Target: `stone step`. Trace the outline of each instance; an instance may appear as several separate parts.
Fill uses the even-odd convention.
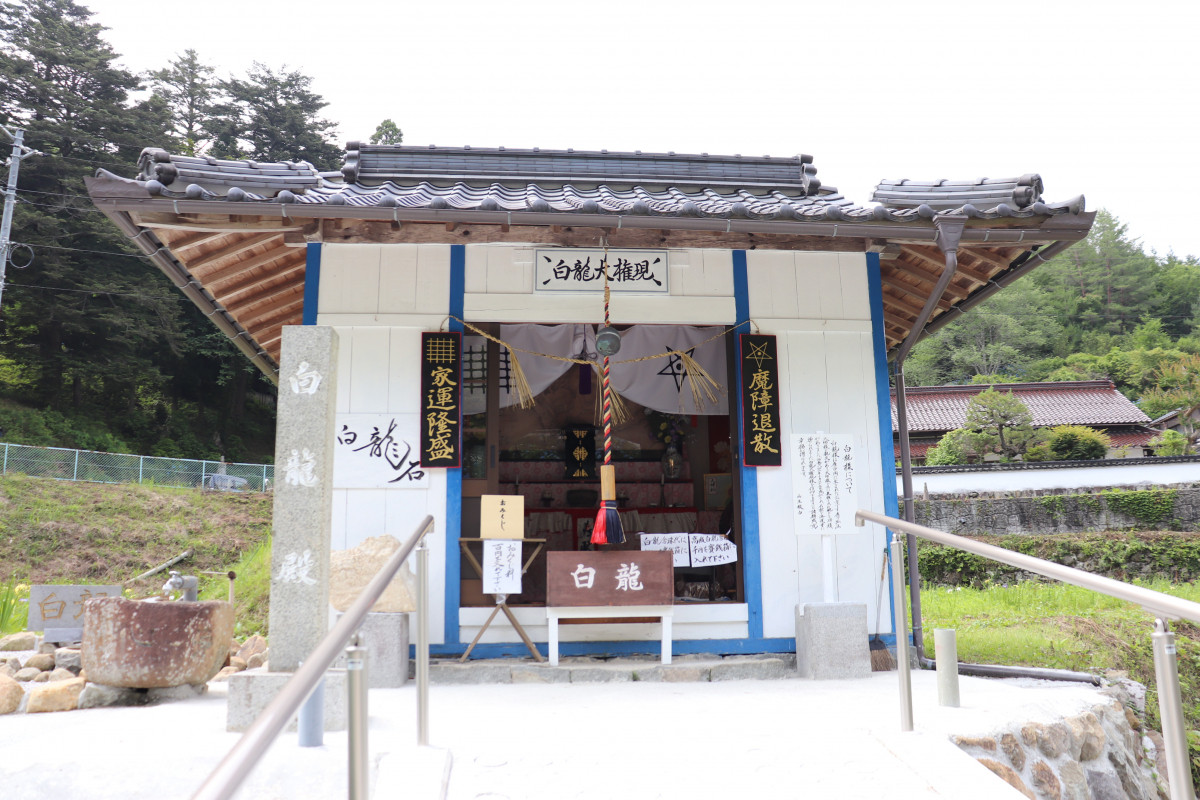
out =
[[[766,654],[725,656],[705,655],[683,655],[674,657],[672,664],[664,665],[654,656],[605,659],[589,657],[569,657],[561,659],[558,666],[550,666],[548,662],[536,662],[529,658],[480,659],[461,663],[456,659],[430,659],[430,684],[572,683],[645,681],[650,682],[701,682],[735,680],[771,680],[797,677],[794,654]]]

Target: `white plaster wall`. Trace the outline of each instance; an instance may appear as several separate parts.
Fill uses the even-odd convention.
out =
[[[750,315],[762,333],[776,334],[781,368],[780,382],[781,424],[785,448],[782,467],[757,469],[763,602],[763,624],[765,637],[789,637],[795,634],[795,605],[824,601],[821,536],[798,533],[791,505],[793,464],[787,446],[793,433],[850,434],[863,457],[858,488],[860,507],[883,512],[884,503],[873,342],[865,255],[855,254],[750,251],[747,255]],[[891,632],[886,596],[876,619],[886,532],[878,525],[833,535],[835,595],[838,601],[866,603],[870,632]]]
[[[783,372],[780,390],[785,445],[791,433],[849,433],[866,457],[860,490],[863,507],[884,511],[866,260],[862,254],[748,252],[750,313],[761,332],[777,334]],[[449,245],[328,245],[323,248],[318,323],[336,327],[341,340],[338,411],[353,413],[411,413],[417,410],[419,332],[443,327],[449,307]],[[820,538],[796,534],[790,505],[791,469],[786,453],[783,467],[757,470],[765,637],[793,637],[795,604],[822,600]],[[467,247],[464,316],[468,321],[573,322],[603,320],[603,296],[533,293],[533,246],[481,245]],[[446,472],[433,469],[428,490],[334,490],[333,547],[340,550],[386,532],[403,539],[427,512],[438,521],[431,542],[431,630],[439,642],[444,614]],[[728,324],[736,320],[730,250],[670,250],[670,298],[616,295],[611,312],[614,323]],[[858,533],[835,536],[837,597],[867,604],[870,630],[891,630],[886,604],[877,629],[876,602],[884,541],[883,529],[871,525]],[[715,614],[690,613],[676,620],[676,638],[740,638],[749,634],[743,605]],[[588,639],[655,638],[655,633],[621,625],[589,627],[571,633]],[[461,611],[461,639],[469,641],[482,622],[475,608]],[[519,641],[509,625],[490,628],[484,640]]]
[[[437,245],[397,246],[327,244],[323,247],[317,324],[334,326],[340,338],[337,409],[339,413],[417,413],[419,406],[419,354],[421,332],[441,328],[449,308],[449,247]],[[445,577],[446,470],[430,470],[427,489],[337,489],[333,491],[332,549],[348,549],[371,537],[387,534],[404,541],[427,513],[434,517],[435,528],[430,537],[430,629],[432,642],[441,643],[443,630]]]

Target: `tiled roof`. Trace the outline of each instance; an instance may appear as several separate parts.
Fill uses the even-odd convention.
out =
[[[1094,381],[998,384],[990,387],[986,385],[915,387],[906,389],[908,424],[910,432],[942,432],[961,427],[965,422],[968,402],[979,393],[990,388],[1006,393],[1011,392],[1028,406],[1033,417],[1033,424],[1040,427],[1067,424],[1098,426],[1149,423],[1149,417],[1115,389],[1111,381]],[[893,432],[898,430],[894,392],[892,398],[892,414]]]
[[[351,142],[341,173],[321,173],[305,162],[260,163],[174,155],[153,147],[143,151],[136,180],[150,195],[176,199],[316,204],[433,210],[533,212],[807,221],[911,222],[930,220],[940,211],[955,210],[975,219],[1020,218],[1078,213],[1083,209],[1083,197],[1052,205],[1040,201],[1041,181],[1037,176],[952,183],[884,182],[875,192],[884,205],[858,206],[818,180],[810,155],[789,158],[631,153],[364,145]]]
[[[1115,428],[1103,431],[1109,436],[1112,447],[1144,447],[1153,438],[1158,435],[1158,431],[1137,426]],[[934,439],[925,439],[921,440],[910,440],[910,454],[913,459],[924,459],[929,451],[939,443]],[[901,450],[898,440],[894,444],[894,457],[898,460],[901,456]]]

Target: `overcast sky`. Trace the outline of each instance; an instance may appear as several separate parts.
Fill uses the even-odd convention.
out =
[[[1200,255],[1200,232],[1193,196],[1200,185],[1198,114],[1200,4],[1192,0],[1137,2],[1057,0],[998,3],[928,0],[919,4],[854,0],[663,3],[649,0],[591,3],[533,0],[435,2],[272,0],[160,0],[149,6],[127,0],[78,0],[91,9],[127,69],[158,69],[189,47],[223,77],[243,75],[253,61],[310,74],[344,140],[367,139],[381,120],[391,117],[404,131],[404,143],[787,156],[811,153],[821,181],[863,204],[881,178],[959,179],[1041,173],[1048,202],[1086,195],[1088,209],[1108,208],[1158,254]]]

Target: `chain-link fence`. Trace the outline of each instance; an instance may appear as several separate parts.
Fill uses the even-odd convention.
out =
[[[37,477],[109,483],[150,483],[160,486],[209,489],[229,491],[270,491],[274,481],[274,466],[267,464],[251,464],[167,458],[60,448],[38,447],[4,443],[0,474],[15,472]]]

